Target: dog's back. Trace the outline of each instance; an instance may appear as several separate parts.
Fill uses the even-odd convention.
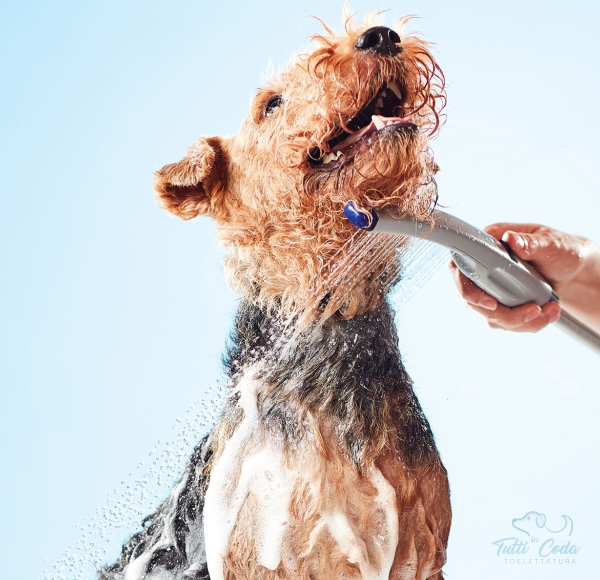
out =
[[[305,330],[300,336],[284,337],[276,330],[282,327],[254,306],[242,305],[226,365],[231,373],[232,393],[224,413],[213,433],[196,451],[181,482],[142,535],[134,538],[124,563],[125,578],[135,578],[133,570],[156,574],[156,578],[204,578],[208,561],[212,578],[306,578],[435,578],[443,565],[450,520],[447,477],[439,458],[430,429],[412,389],[411,382],[400,361],[392,311],[387,305],[369,314]],[[204,538],[206,548],[197,544]]]

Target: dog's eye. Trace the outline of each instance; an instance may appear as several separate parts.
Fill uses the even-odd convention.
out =
[[[284,101],[282,95],[275,95],[268,99],[264,107],[264,117],[270,117],[282,106]]]

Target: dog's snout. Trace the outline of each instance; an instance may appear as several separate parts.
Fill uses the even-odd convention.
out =
[[[393,30],[386,27],[380,26],[370,28],[359,36],[354,45],[355,49],[379,55],[394,56],[403,50],[397,44],[401,42],[400,36]]]

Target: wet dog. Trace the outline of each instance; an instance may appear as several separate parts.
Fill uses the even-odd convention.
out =
[[[385,298],[401,272],[395,243],[386,243],[385,236],[357,232],[342,214],[348,200],[367,216],[372,208],[386,208],[398,214],[426,217],[436,199],[434,175],[437,170],[427,143],[438,130],[445,100],[443,75],[424,40],[402,34],[403,20],[394,31],[372,20],[359,24],[348,18],[344,35],[326,31],[315,38],[313,51],[299,56],[256,95],[240,132],[232,138],[201,137],[181,160],[157,171],[154,184],[164,208],[187,220],[204,213],[217,221],[220,239],[228,251],[224,264],[229,284],[243,296],[224,363],[231,388],[222,414],[212,432],[196,447],[183,477],[164,504],[125,545],[119,562],[102,570],[101,578],[324,579],[441,579],[451,518],[447,477],[428,424],[401,361],[393,314]]]

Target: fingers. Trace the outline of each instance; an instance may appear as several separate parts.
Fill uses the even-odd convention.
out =
[[[485,317],[490,327],[521,332],[537,332],[560,317],[560,306],[556,303],[549,303],[541,307],[532,303],[512,308],[501,305],[493,298],[477,287],[472,281],[467,278],[451,263],[450,268],[460,294],[469,307]]]
[[[517,332],[537,332],[549,324],[556,321],[560,316],[560,308],[558,304],[552,302],[545,305],[541,308],[535,304],[531,303],[516,307],[510,308],[501,305],[493,312],[483,310],[476,306],[472,308],[485,316],[487,320],[488,324],[491,328],[509,330]]]
[[[530,234],[516,233],[509,230],[504,233],[501,239],[508,244],[515,254],[520,258],[529,261],[534,260],[541,246],[548,246],[544,243],[544,239],[539,236]]]
[[[526,260],[533,260],[541,250],[546,249],[552,242],[552,237],[549,235],[551,230],[541,225],[529,223],[525,224],[499,223],[488,226],[485,230],[493,236],[506,242],[514,253],[520,258]]]
[[[527,234],[534,234],[544,227],[539,224],[529,223],[500,222],[498,223],[492,224],[485,228],[485,231],[500,240],[504,232],[510,231]]]
[[[485,228],[493,236],[503,240],[520,259],[530,262],[551,284],[567,282],[573,278],[582,267],[585,242],[584,238],[572,235],[537,224],[526,224],[500,223]]]

